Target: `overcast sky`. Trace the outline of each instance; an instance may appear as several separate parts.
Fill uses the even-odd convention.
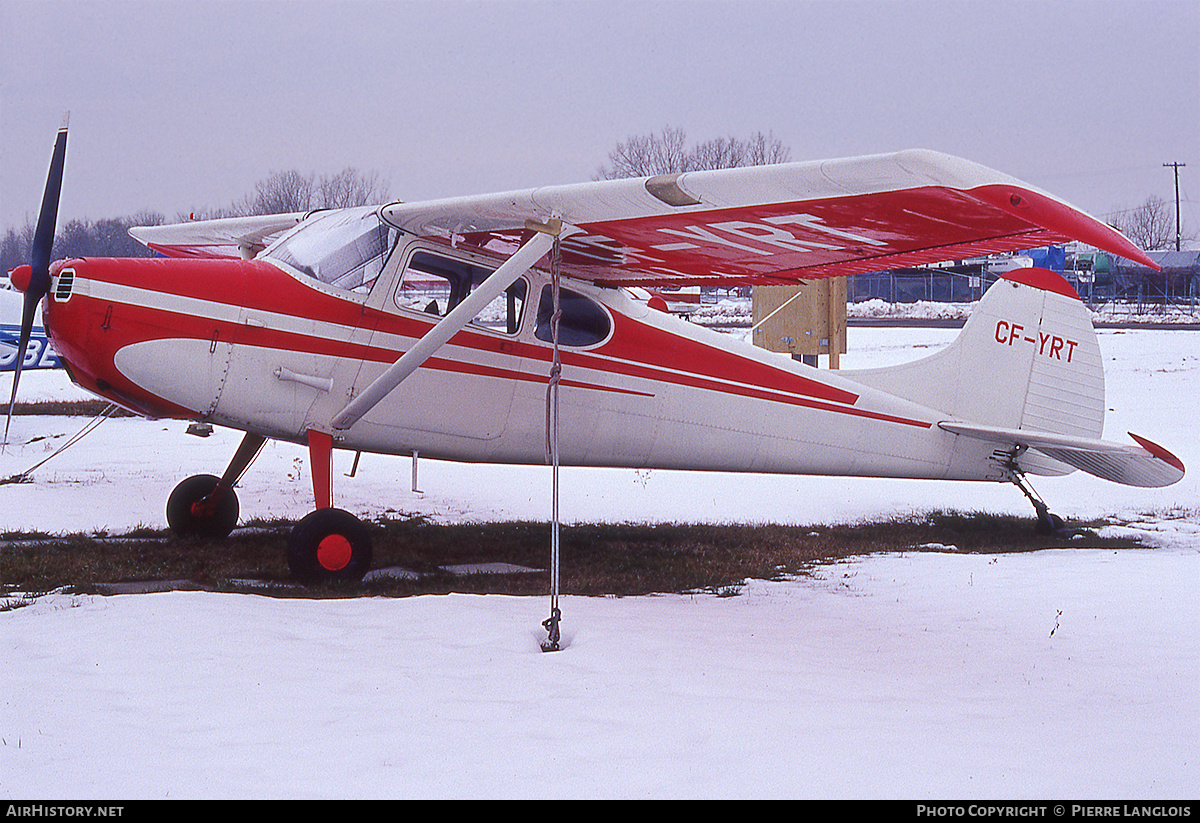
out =
[[[72,117],[60,222],[158,211],[169,217],[238,200],[272,170],[332,173],[350,165],[387,179],[392,197],[410,200],[591,180],[614,144],[632,134],[682,126],[693,140],[771,131],[790,147],[794,161],[923,147],[957,154],[1036,184],[1099,216],[1138,204],[1152,193],[1174,202],[1173,174],[1162,163],[1184,162],[1185,227],[1197,225],[1200,172],[1200,7],[1198,0],[857,2],[494,0],[218,2],[210,0],[118,1],[0,0],[0,228],[23,224],[38,208],[55,130],[66,109]]]

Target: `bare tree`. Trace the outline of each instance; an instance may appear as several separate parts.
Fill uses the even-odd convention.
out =
[[[597,179],[614,179],[676,173],[697,170],[740,167],[788,162],[791,150],[772,134],[756,133],[746,140],[731,136],[711,139],[700,143],[689,149],[686,143],[686,135],[683,129],[665,127],[659,134],[632,135],[609,152],[609,163],[598,170]]]
[[[1151,195],[1138,207],[1118,212],[1110,216],[1112,224],[1143,250],[1153,250],[1166,249],[1173,243],[1175,235],[1174,219],[1165,200],[1155,195]]]
[[[204,216],[253,215],[303,212],[321,208],[342,208],[382,203],[388,199],[387,185],[381,182],[377,173],[363,173],[351,166],[335,174],[318,177],[313,174],[306,175],[294,170],[273,173],[256,183],[254,192],[236,203],[224,213],[210,212]]]
[[[745,165],[745,158],[747,154],[744,143],[732,137],[720,137],[697,144],[690,153],[686,170],[701,169],[735,168]]]
[[[30,262],[32,244],[35,227],[31,219],[27,219],[26,224],[20,229],[8,228],[0,243],[0,270],[7,272],[16,267]]]
[[[365,174],[352,167],[348,167],[337,174],[322,176],[317,184],[315,194],[317,208],[343,208],[378,204],[388,200],[387,185],[381,182],[377,172]]]
[[[155,225],[163,223],[163,215],[153,212],[142,212],[131,216],[93,221],[85,219],[74,219],[64,224],[56,233],[52,253],[55,259],[89,256],[96,257],[145,257],[154,253],[128,235],[128,229],[133,226]],[[21,230],[8,229],[0,241],[0,268],[7,271],[18,265],[29,263],[34,227],[31,220]]]
[[[177,212],[175,221],[179,223],[222,218],[244,216],[254,213],[250,210],[250,197],[225,207],[203,207]]]
[[[253,215],[305,212],[319,208],[340,208],[384,203],[389,199],[388,186],[381,181],[377,173],[363,173],[349,166],[336,174],[318,176],[294,171],[274,172],[256,183],[254,192],[223,208],[207,207],[179,213],[175,219],[180,222]],[[129,227],[162,224],[165,216],[154,212],[144,212],[128,217],[95,220],[77,219],[65,223],[56,234],[53,253],[56,258],[85,256],[106,257],[144,257],[153,253],[128,235]],[[0,265],[5,271],[29,262],[34,226],[29,218],[21,229],[8,228],[0,238]]]
[[[597,175],[599,179],[612,179],[658,175],[685,171],[687,163],[686,136],[684,130],[665,127],[660,134],[633,135],[609,152],[609,165],[600,169]]]
[[[746,155],[744,165],[751,166],[785,163],[790,161],[790,149],[771,133],[764,134],[759,130],[746,141]]]
[[[304,175],[295,170],[275,172],[256,183],[255,191],[233,207],[236,211],[244,215],[254,215],[277,214],[308,211],[313,208],[314,174]]]

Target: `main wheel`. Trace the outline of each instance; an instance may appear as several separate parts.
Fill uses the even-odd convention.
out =
[[[328,507],[312,512],[297,523],[290,534],[287,554],[289,568],[295,577],[304,583],[337,582],[349,582],[361,580],[371,566],[372,544],[367,528],[357,517],[343,510]]]
[[[219,478],[209,475],[197,475],[188,478],[179,483],[168,498],[166,509],[167,522],[171,530],[181,536],[197,536],[220,539],[228,536],[237,524],[240,510],[237,496],[231,488],[216,498],[210,499],[219,482]]]

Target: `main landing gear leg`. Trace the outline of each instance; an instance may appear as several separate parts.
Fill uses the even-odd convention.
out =
[[[316,510],[297,523],[290,534],[287,554],[289,567],[296,578],[307,583],[359,581],[370,568],[372,555],[371,539],[365,524],[348,512],[333,507],[332,437],[328,433],[311,430],[307,433]]]
[[[238,522],[239,505],[234,488],[244,473],[260,452],[265,442],[265,437],[247,432],[221,479],[211,475],[198,475],[187,478],[175,487],[167,502],[167,522],[172,531],[181,536],[197,536],[220,539],[228,536]]]
[[[1039,534],[1048,535],[1058,533],[1064,526],[1063,520],[1057,515],[1050,512],[1048,506],[1036,493],[1026,479],[1017,462],[1019,455],[1024,452],[1025,448],[1020,448],[1014,451],[995,456],[1005,471],[1008,479],[1016,485],[1031,503],[1037,513],[1038,523],[1035,531]]]

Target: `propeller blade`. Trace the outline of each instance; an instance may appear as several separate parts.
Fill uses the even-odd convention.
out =
[[[31,251],[31,264],[32,272],[29,293],[35,293],[38,300],[48,292],[50,285],[49,267],[53,242],[56,230],[57,216],[65,164],[65,158],[69,113],[64,118],[57,135]]]
[[[56,137],[45,190],[31,248],[31,272],[24,293],[22,318],[10,400],[5,428],[4,443],[8,443],[8,436],[25,355],[32,328],[33,320],[38,303],[49,292],[51,281],[49,269],[55,232],[64,169],[69,113],[64,118]]]

